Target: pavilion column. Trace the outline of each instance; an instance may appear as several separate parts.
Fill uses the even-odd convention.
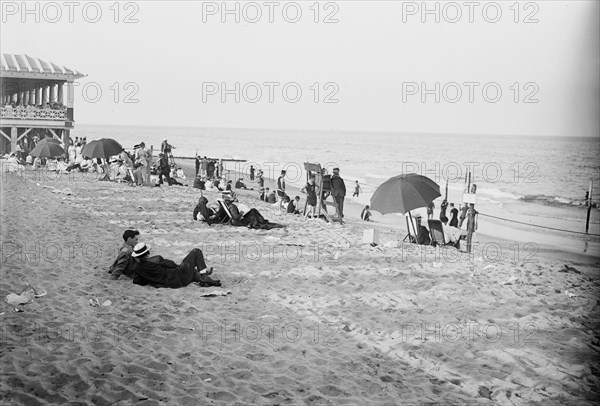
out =
[[[36,99],[38,107],[39,105],[40,107],[43,103],[43,89],[42,87],[38,87],[36,90],[37,94]]]
[[[25,107],[29,105],[29,95],[30,95],[28,90],[27,90],[25,91],[24,92],[24,97],[23,104]]]
[[[60,83],[56,86],[58,86],[58,103],[61,103],[59,104],[64,105],[64,88],[63,83]]]
[[[68,81],[67,84],[67,98],[66,102],[67,112],[67,120],[72,121],[74,121],[74,111],[73,106],[75,94],[74,86],[74,82],[72,81]]]
[[[36,91],[37,90],[33,89],[31,91],[30,89],[30,94],[29,99],[30,99],[29,101],[31,105],[35,105],[36,103]]]
[[[47,103],[48,97],[48,86],[46,85],[45,84],[42,88],[42,98],[41,103],[42,105]]]
[[[55,84],[51,84],[50,87],[50,98],[49,102],[56,102],[56,86]]]

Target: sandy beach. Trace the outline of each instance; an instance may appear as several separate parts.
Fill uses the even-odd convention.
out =
[[[353,205],[348,206],[346,226],[279,213],[256,198],[257,191],[240,191],[240,202],[258,209],[268,220],[286,225],[284,229],[260,231],[221,225],[208,226],[192,220],[192,211],[201,191],[185,187],[130,187],[125,184],[96,181],[93,175],[50,176],[2,174],[2,245],[1,296],[21,292],[27,283],[48,294],[20,307],[2,301],[1,404],[192,405],[286,405],[388,405],[433,403],[448,405],[592,405],[600,398],[598,374],[599,277],[597,256],[581,257],[577,262],[539,254],[531,261],[506,255],[501,258],[403,244],[397,227],[359,223]],[[126,228],[137,229],[154,253],[179,262],[194,247],[202,248],[222,288],[157,289],[133,285],[130,279],[109,280],[107,272],[122,242],[121,235]],[[362,243],[363,229],[374,226],[380,228],[380,245],[373,247]],[[212,202],[219,196],[214,192],[203,193]],[[89,305],[96,298],[100,306]]]

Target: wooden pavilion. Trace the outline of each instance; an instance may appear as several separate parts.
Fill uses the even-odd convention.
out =
[[[2,92],[0,102],[0,155],[16,151],[18,142],[28,146],[33,136],[37,135],[40,139],[46,137],[51,137],[59,139],[66,150],[69,144],[70,131],[73,127],[74,121],[74,81],[85,76],[79,72],[51,62],[27,55],[0,54],[0,84]]]

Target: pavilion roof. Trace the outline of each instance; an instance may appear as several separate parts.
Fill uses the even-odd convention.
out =
[[[74,69],[68,68],[50,61],[46,61],[39,58],[23,54],[20,55],[4,53],[0,55],[0,75],[4,78],[10,77],[15,78],[47,79],[68,80],[74,80],[85,76],[84,74]]]

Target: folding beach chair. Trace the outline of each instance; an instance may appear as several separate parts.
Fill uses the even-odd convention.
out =
[[[442,246],[451,245],[459,249],[460,249],[460,239],[456,241],[456,243],[450,241],[449,243],[445,243],[445,237],[443,228],[443,224],[440,220],[428,219],[428,223],[431,236],[431,245],[435,246],[438,245]]]
[[[216,199],[219,205],[227,215],[227,218],[223,219],[220,223],[221,224],[225,224],[230,223],[233,219],[233,217],[231,213],[224,200],[220,198],[219,198],[217,199]]]

